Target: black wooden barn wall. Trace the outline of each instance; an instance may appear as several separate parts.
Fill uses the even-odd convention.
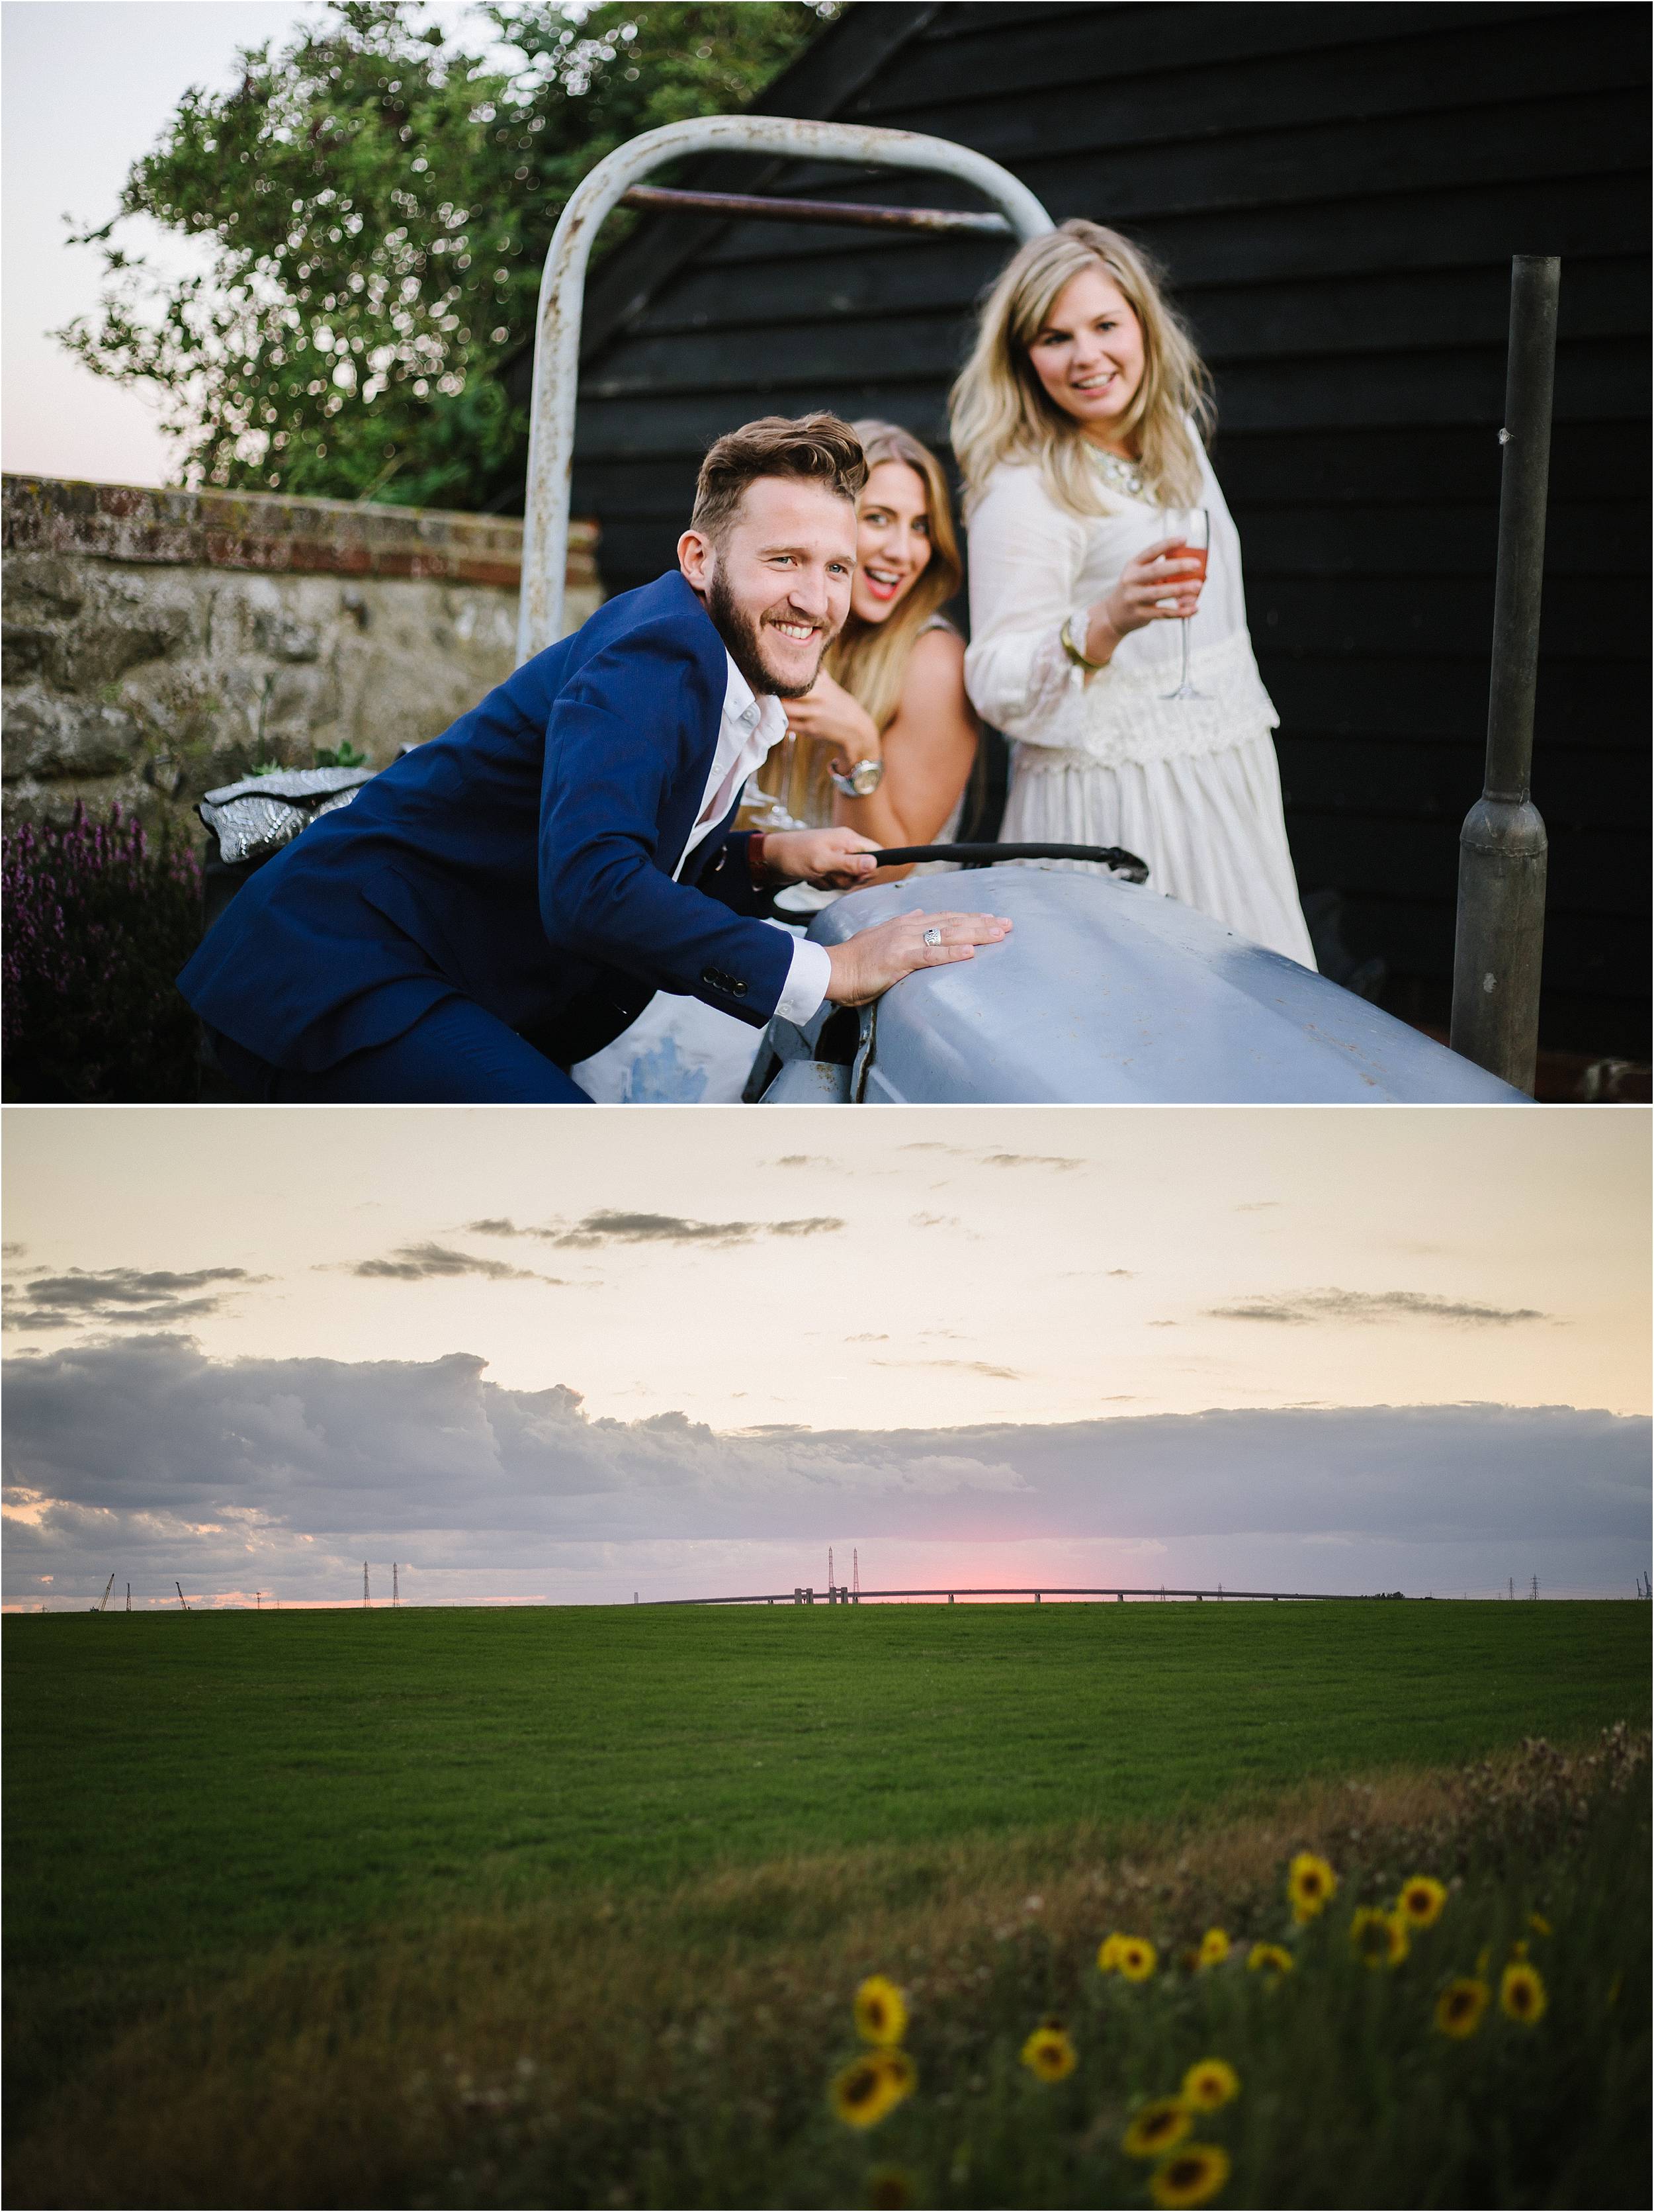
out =
[[[1280,753],[1300,887],[1342,893],[1349,948],[1389,963],[1388,1005],[1414,1019],[1446,1018],[1459,823],[1481,787],[1511,254],[1522,250],[1565,257],[1535,791],[1553,837],[1542,1038],[1551,1048],[1647,1053],[1647,13],[1633,5],[1050,5],[852,7],[763,99],[765,109],[910,127],[981,149],[1023,178],[1058,219],[1081,213],[1127,228],[1163,261],[1218,380],[1216,465],[1243,532],[1253,636],[1281,719]],[[974,299],[1004,258],[992,243],[915,241],[862,231],[649,218],[592,282],[576,464],[575,511],[600,519],[605,584],[621,590],[669,565],[701,453],[715,435],[755,414],[818,407],[896,417],[939,443]],[[696,182],[958,206],[970,198],[942,182],[723,159],[696,165]]]

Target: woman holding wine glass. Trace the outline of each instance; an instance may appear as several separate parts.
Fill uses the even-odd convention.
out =
[[[967,493],[972,633],[964,673],[972,703],[1014,746],[1003,837],[1122,846],[1149,861],[1151,885],[1309,967],[1316,965],[1287,846],[1272,732],[1279,720],[1257,672],[1247,630],[1238,537],[1203,447],[1211,416],[1209,375],[1143,255],[1118,233],[1077,218],[1021,248],[986,299],[972,355],[953,392],[952,435]]]

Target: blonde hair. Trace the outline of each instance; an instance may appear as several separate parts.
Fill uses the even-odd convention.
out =
[[[896,715],[909,656],[918,636],[936,612],[958,592],[964,574],[948,485],[938,458],[916,436],[897,424],[878,420],[860,420],[851,426],[860,441],[869,473],[880,463],[896,461],[912,468],[924,483],[932,556],[913,586],[884,623],[868,623],[851,614],[824,659],[827,672],[863,706],[881,732]]]
[[[1037,461],[1055,498],[1072,513],[1094,515],[1112,510],[1075,422],[1045,393],[1028,355],[1063,288],[1087,269],[1101,266],[1134,312],[1143,331],[1145,362],[1141,381],[1117,428],[1122,435],[1135,434],[1142,472],[1150,494],[1163,504],[1193,504],[1201,483],[1199,440],[1208,436],[1214,416],[1210,376],[1181,317],[1163,295],[1159,271],[1150,258],[1122,235],[1099,224],[1077,217],[1022,246],[983,300],[976,343],[952,393],[952,442],[965,482],[967,510],[980,497],[994,469],[1004,461]]]

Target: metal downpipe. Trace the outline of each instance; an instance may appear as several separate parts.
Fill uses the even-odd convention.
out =
[[[1529,798],[1560,263],[1555,257],[1516,256],[1513,264],[1497,570],[1484,793],[1462,829],[1450,1037],[1452,1048],[1531,1096],[1535,1087],[1548,854],[1546,826]]]

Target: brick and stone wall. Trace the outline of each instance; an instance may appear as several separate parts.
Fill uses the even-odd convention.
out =
[[[182,492],[9,476],[3,479],[3,780],[8,818],[65,819],[77,799],[100,811],[112,805],[193,823],[193,800],[265,761],[298,768],[347,742],[377,766],[443,729],[513,667],[522,528],[516,520],[257,495]],[[570,628],[600,602],[593,524],[572,525],[568,575]]]

